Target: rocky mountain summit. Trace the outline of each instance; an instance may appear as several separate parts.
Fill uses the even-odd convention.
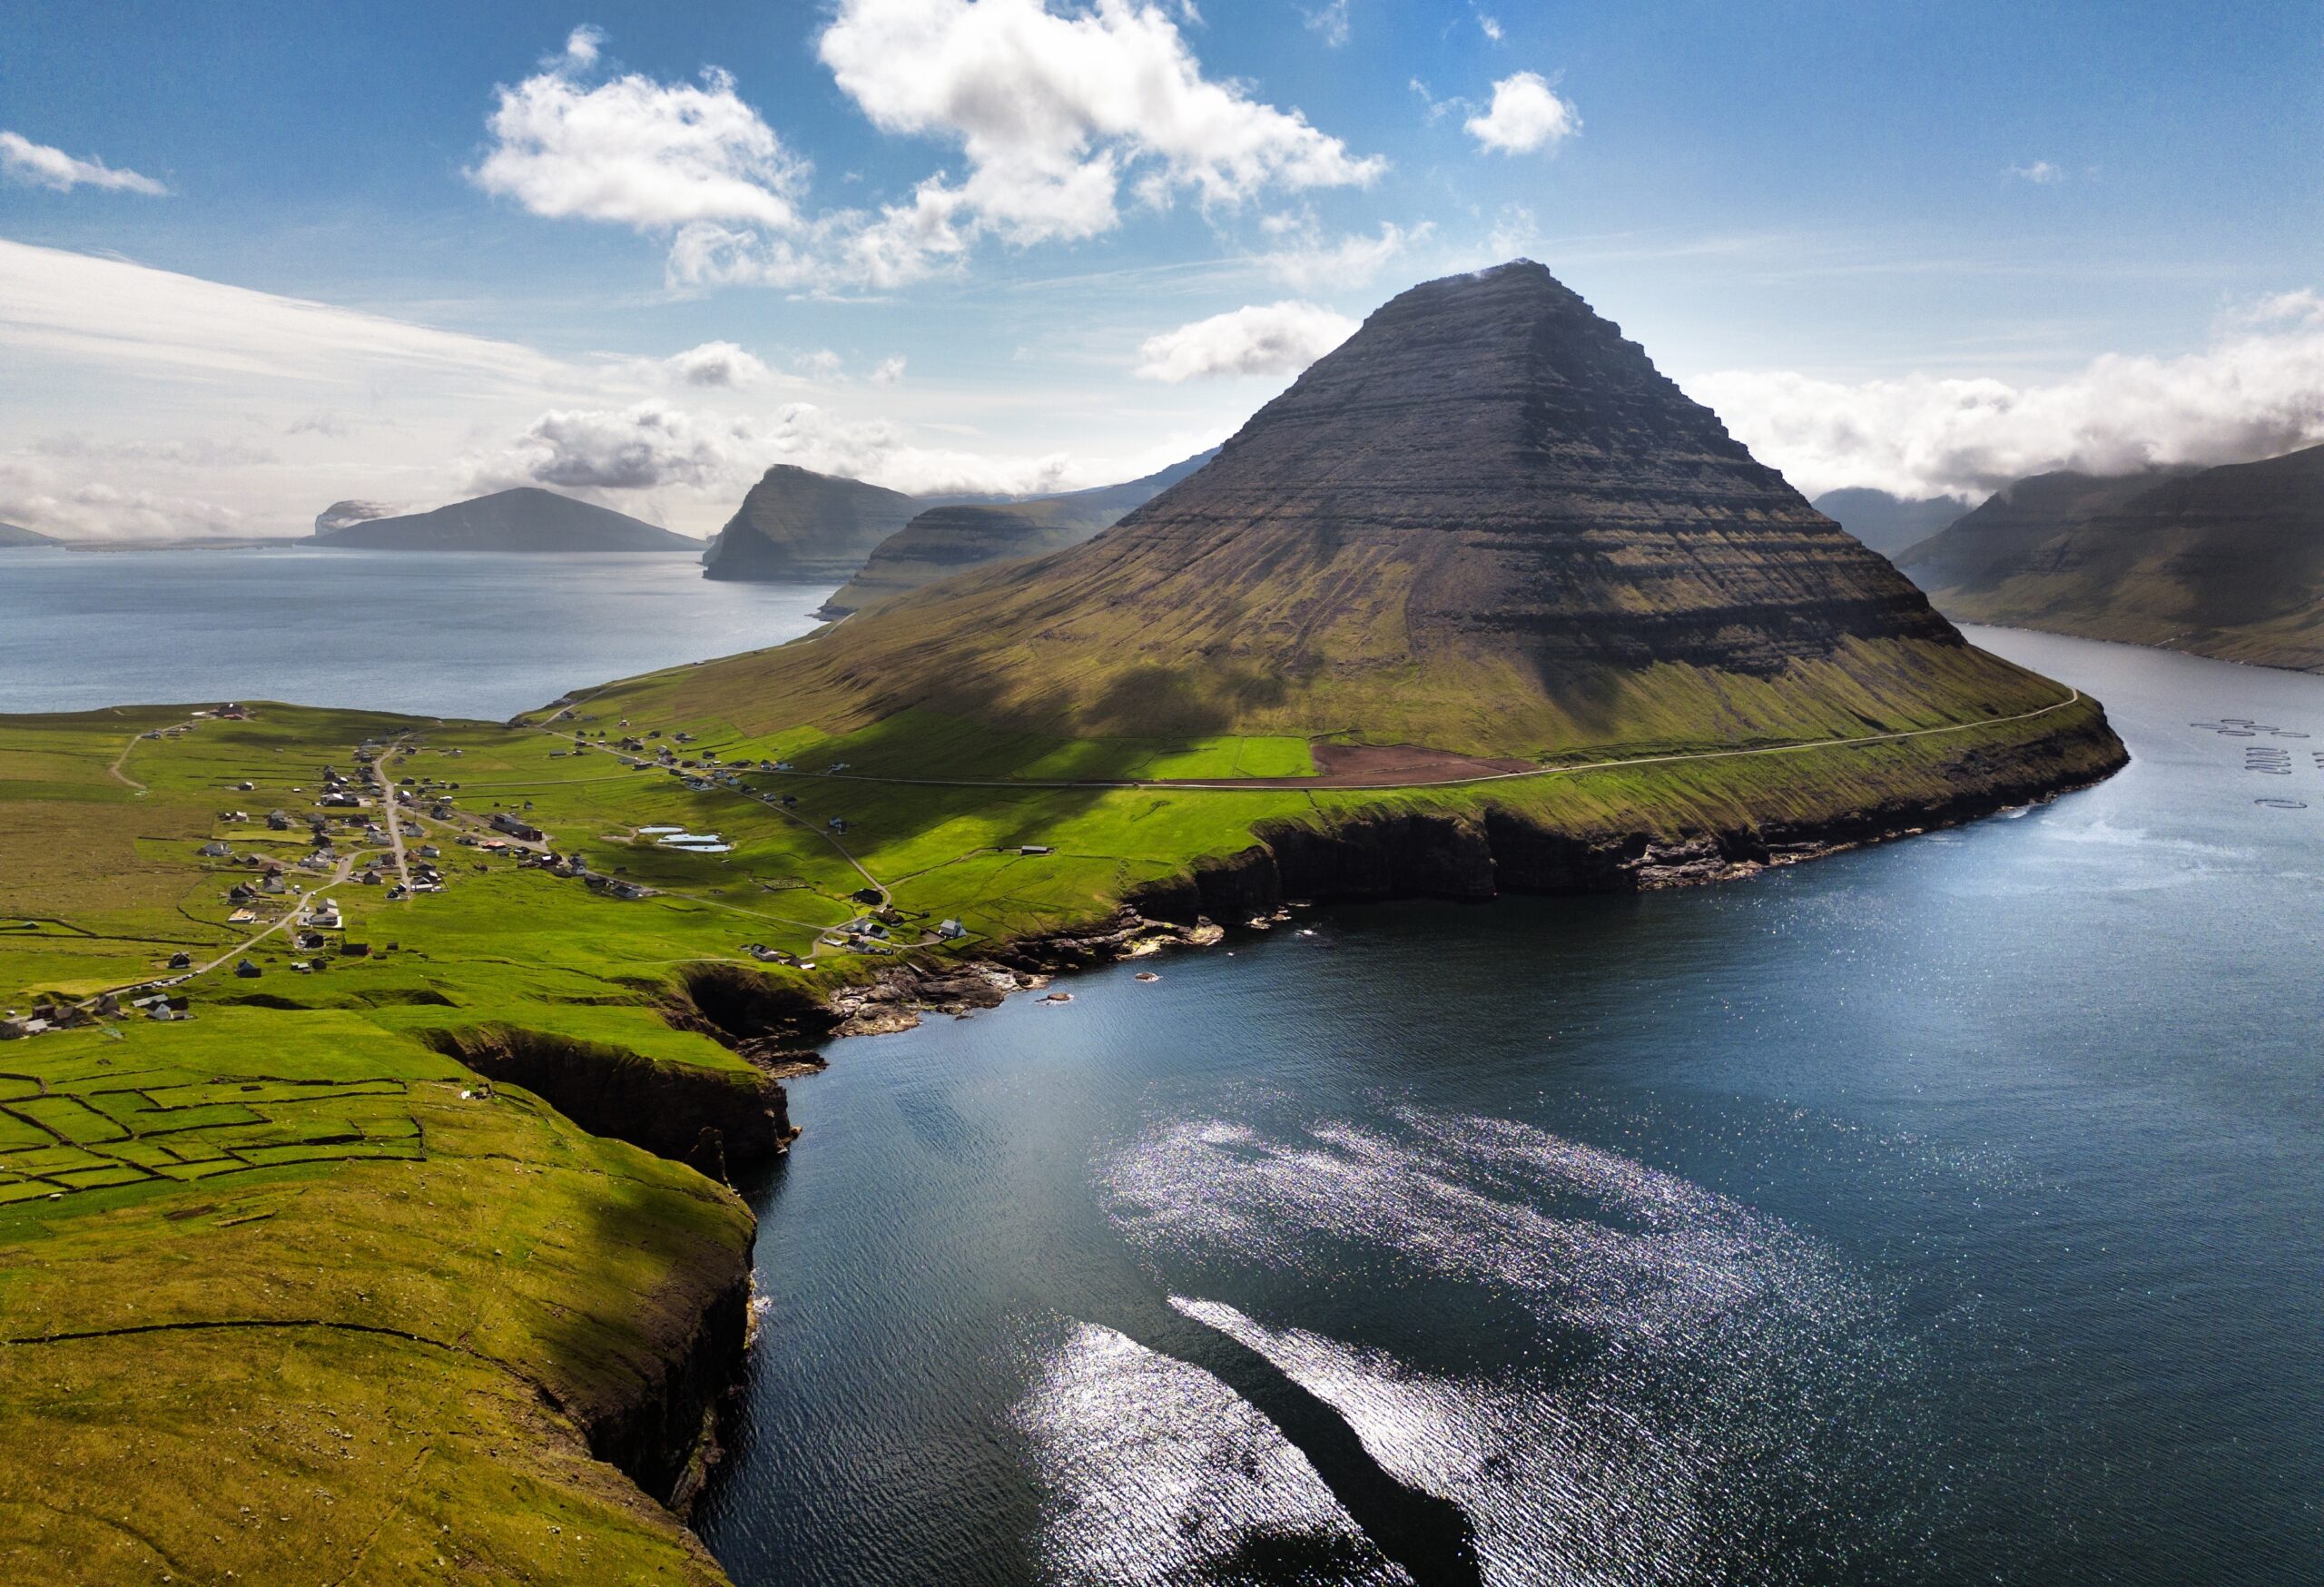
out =
[[[2324,445],[2262,461],[2195,470],[2182,468],[2105,478],[2062,471],[2022,479],[1899,557],[1900,567],[1926,587],[1942,608],[1958,618],[2182,649],[2226,659],[2308,670],[2324,670]]]
[[[1124,483],[1012,503],[967,503],[931,508],[878,545],[861,571],[826,603],[822,616],[843,616],[970,567],[1059,550],[1085,541],[1206,465],[1217,452],[1212,448],[1163,470]]]
[[[915,707],[1067,735],[1203,732],[1330,734],[1491,754],[1548,755],[1576,745],[1862,733],[2031,708],[2060,698],[2057,686],[1969,647],[1908,581],[1820,514],[1542,266],[1525,261],[1419,285],[1394,299],[1243,427],[1210,464],[1085,544],[1036,560],[956,576],[881,606],[812,642],[717,665],[758,672],[796,702],[854,723]]]
[[[421,513],[398,516],[365,516],[370,504],[342,501],[319,517],[317,533],[306,543],[337,548],[547,553],[655,552],[697,549],[701,542],[609,509],[537,488],[517,488]]]

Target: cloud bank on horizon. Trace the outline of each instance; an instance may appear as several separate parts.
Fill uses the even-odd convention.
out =
[[[1342,1],[1284,0],[1281,16],[1208,15],[1187,0],[834,0],[796,47],[831,104],[818,107],[762,56],[687,47],[688,64],[628,64],[622,39],[585,20],[530,64],[467,95],[472,120],[433,134],[470,147],[428,173],[448,203],[484,208],[506,237],[604,237],[610,272],[645,250],[651,266],[607,283],[596,330],[552,352],[537,330],[477,334],[428,326],[430,299],[463,299],[459,280],[384,312],[252,289],[75,247],[0,241],[0,518],[84,537],[301,532],[320,503],[353,497],[422,506],[511,484],[544,484],[706,535],[763,468],[784,461],[912,490],[1034,491],[1128,478],[1218,440],[1402,284],[1510,256],[1610,261],[1598,298],[1684,259],[1724,292],[1786,282],[1729,238],[1661,239],[1624,229],[1544,237],[1540,219],[1608,202],[1600,162],[1654,158],[1635,94],[1583,130],[1582,101],[1609,93],[1606,46],[1584,19],[1502,18],[1473,4],[1433,43]],[[1916,366],[1839,377],[1826,358],[1732,360],[1708,337],[1642,330],[1647,345],[1758,454],[1812,495],[1846,484],[1974,499],[2029,471],[2244,460],[2324,439],[2324,299],[2282,290],[2216,295],[2209,345],[2171,356],[2093,350],[2033,374]],[[0,129],[0,190],[25,202],[135,213],[101,195],[170,196],[172,215],[215,207],[198,139],[157,166],[147,145]],[[2053,129],[1958,163],[1989,195],[2022,206],[2104,202],[2110,182]],[[1292,97],[1271,90],[1294,46],[1336,64]],[[1570,93],[1558,40],[1571,34],[1590,80]],[[1032,291],[1058,294],[1064,314],[1028,312]],[[1906,255],[1862,273],[1942,268]],[[1338,92],[1371,59],[1373,84]]]
[[[2172,359],[2112,354],[2060,380],[2029,383],[1918,375],[1853,383],[1819,380],[1787,371],[1726,371],[1687,382],[1691,394],[1720,412],[1736,436],[1810,496],[1846,486],[1868,487],[1913,499],[1948,494],[1974,503],[2024,475],[2064,469],[2104,475],[2181,463],[2209,465],[2260,459],[2324,441],[2324,296],[2308,290],[2279,294],[2229,318],[2211,348]]]

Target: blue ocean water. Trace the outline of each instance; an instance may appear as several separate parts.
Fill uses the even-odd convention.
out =
[[[741,1424],[697,1524],[740,1583],[1231,1582],[2275,1583],[2324,1580],[2324,1094],[2323,679],[2018,633],[1974,637],[2103,699],[2137,758],[2109,784],[2033,810],[1714,888],[1648,896],[1317,910],[1271,933],[1075,979],[1068,1006],[1032,1002],[831,1049],[829,1071],[791,1085],[803,1139],[759,1198],[763,1321]],[[2253,741],[2294,750],[2288,774],[2245,769]],[[2260,741],[2222,735],[2224,717],[2251,718]]]
[[[29,549],[0,552],[0,713],[86,709],[113,705],[246,698],[500,720],[582,685],[779,643],[806,631],[829,588],[706,581],[692,555],[625,554],[540,557],[511,554],[391,552],[289,547],[236,550],[82,552]]]

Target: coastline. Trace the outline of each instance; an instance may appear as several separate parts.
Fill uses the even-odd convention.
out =
[[[1255,820],[1239,847],[1196,845],[1169,875],[1126,874],[1108,896],[1054,904],[1043,923],[961,952],[858,958],[807,976],[706,958],[673,964],[626,1024],[556,1030],[554,1006],[458,1002],[434,993],[426,938],[389,1004],[405,1010],[379,1022],[432,1060],[436,1076],[481,1076],[483,1097],[536,1116],[534,1143],[495,1154],[517,1184],[578,1149],[607,1164],[627,1152],[634,1168],[573,1191],[567,1216],[607,1217],[606,1192],[643,1172],[676,1195],[631,1208],[617,1243],[572,1242],[546,1312],[490,1360],[511,1371],[576,1295],[604,1294],[605,1316],[635,1343],[611,1371],[582,1356],[562,1382],[532,1381],[568,1434],[539,1430],[529,1460],[553,1466],[567,1436],[605,1473],[657,1514],[662,1536],[704,1580],[724,1580],[683,1521],[717,1457],[718,1412],[743,1376],[751,1326],[753,1218],[730,1185],[738,1168],[777,1159],[793,1138],[782,1078],[821,1066],[812,1046],[910,1028],[927,1013],[972,1013],[1064,972],[1222,939],[1226,928],[1265,922],[1294,899],[1317,902],[1640,891],[1726,881],[2053,797],[2107,776],[2125,758],[2095,701],[2060,713],[1946,737],[1807,749],[1795,755],[1663,764],[1526,782],[1413,788],[1388,797],[1359,790],[1313,792],[1302,814]],[[483,1199],[478,1226],[413,1225],[421,1266],[430,1241],[496,1246],[523,1231]],[[207,1001],[201,1034],[246,1020],[261,1042],[276,1040],[265,993]],[[337,1277],[401,1284],[416,1252],[394,1250]],[[638,1243],[658,1253],[640,1269]]]

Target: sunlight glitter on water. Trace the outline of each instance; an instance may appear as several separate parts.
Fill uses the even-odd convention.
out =
[[[1823,1247],[1681,1178],[1518,1123],[1398,1111],[1393,1131],[1327,1123],[1276,1137],[1223,1119],[1164,1123],[1106,1162],[1098,1175],[1117,1225],[1159,1272],[1229,1279],[1237,1268],[1322,1273],[1347,1249],[1393,1254],[1430,1285],[1473,1286],[1571,1344],[1543,1365],[1474,1377],[1413,1367],[1390,1350],[1300,1326],[1295,1318],[1264,1324],[1226,1302],[1172,1295],[1172,1306],[1253,1350],[1340,1413],[1382,1466],[1406,1483],[1459,1503],[1472,1521],[1486,1580],[1497,1583],[1722,1581],[1761,1551],[1750,1539],[1843,1498],[1843,1474],[1826,1454],[1824,1414],[1849,1379],[1892,1380],[1901,1363],[1880,1330],[1881,1306]],[[1806,1579],[1821,1562],[1796,1552],[1759,1580]]]
[[[1109,1328],[1064,1321],[1050,1328],[1033,1382],[1013,1419],[1032,1442],[1045,1494],[1042,1543],[1052,1581],[1067,1585],[1230,1579],[1236,1561],[1262,1550],[1273,1562],[1303,1557],[1311,1574],[1292,1578],[1368,1587],[1409,1587],[1410,1578],[1385,1559],[1347,1516],[1304,1455],[1267,1421],[1203,1369],[1152,1352]]]

